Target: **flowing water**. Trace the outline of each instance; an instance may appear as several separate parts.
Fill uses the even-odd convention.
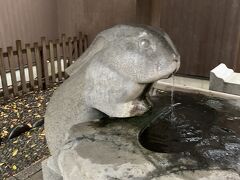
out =
[[[175,81],[175,77],[173,73],[172,74],[172,80],[171,95],[171,114],[170,119],[172,122],[176,120],[175,112],[174,108],[175,110],[174,105],[174,91]]]

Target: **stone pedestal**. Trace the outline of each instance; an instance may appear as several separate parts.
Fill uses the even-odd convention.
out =
[[[218,180],[223,179],[239,179],[240,177],[237,173],[230,171],[220,171],[215,168],[202,171],[197,161],[181,154],[156,153],[143,148],[139,143],[138,138],[138,134],[147,120],[146,118],[138,119],[124,120],[118,120],[103,122],[92,122],[76,125],[71,128],[70,139],[65,145],[59,153],[51,157],[43,163],[43,171],[45,180],[100,180],[106,180],[119,179],[123,180],[146,179],[152,180],[171,179],[175,179],[179,180],[188,178],[197,179],[201,178],[206,179],[214,179]]]

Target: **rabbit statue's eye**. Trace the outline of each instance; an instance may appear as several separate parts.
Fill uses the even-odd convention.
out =
[[[141,39],[139,43],[139,46],[142,48],[149,48],[150,46],[150,41],[147,39]]]

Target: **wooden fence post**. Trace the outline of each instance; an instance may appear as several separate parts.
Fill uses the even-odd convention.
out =
[[[37,75],[38,85],[39,90],[41,90],[43,88],[42,75],[42,70],[40,56],[39,52],[39,48],[38,43],[34,43],[35,60],[36,62]]]
[[[3,56],[2,48],[0,48],[0,70],[1,78],[2,86],[5,99],[6,98],[7,98],[9,97],[9,93],[8,88],[6,76],[5,66]]]
[[[87,35],[84,35],[83,42],[83,50],[85,51],[88,47],[88,39]]]
[[[30,89],[33,89],[31,90],[35,89],[34,80],[33,69],[32,54],[30,47],[30,44],[26,44],[25,46],[26,48],[27,62],[28,66],[28,70],[30,85]]]
[[[58,76],[58,80],[61,81],[62,81],[62,70],[61,63],[60,48],[60,44],[58,38],[56,41],[56,48],[57,58],[57,62]]]
[[[55,67],[55,60],[54,51],[53,42],[51,41],[49,41],[49,52],[50,58],[51,70],[52,82],[55,83],[56,82]]]
[[[72,39],[70,36],[68,39],[68,58],[69,62],[68,60],[68,65],[69,67],[72,63],[73,58],[72,53]]]
[[[82,36],[82,32],[79,32],[79,47],[78,45],[79,51],[79,56],[82,54],[83,50],[83,43]]]
[[[79,55],[78,51],[77,42],[77,37],[74,37],[73,41],[74,43],[74,61],[76,61]]]
[[[26,84],[25,74],[23,60],[22,49],[21,40],[17,40],[16,42],[17,54],[19,69],[20,73],[21,83],[23,93],[24,93],[28,92]]]
[[[44,37],[41,38],[42,46],[42,60],[41,58],[42,62],[43,78],[44,78],[45,88],[48,88],[49,86],[49,77],[48,70],[47,55],[46,40],[46,38]]]
[[[62,34],[62,50],[63,54],[64,68],[64,72],[67,67],[67,57],[66,52],[67,54],[66,47],[66,35],[64,34]]]
[[[14,95],[19,95],[18,90],[18,86],[16,77],[16,73],[15,68],[16,68],[13,57],[13,52],[12,47],[7,47],[8,57],[9,65],[10,67],[10,71],[12,83],[13,91]]]

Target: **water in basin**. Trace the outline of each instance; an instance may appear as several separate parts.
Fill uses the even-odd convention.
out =
[[[198,159],[198,162],[202,164],[201,166],[214,164],[225,167],[234,169],[240,172],[240,112],[239,107],[233,105],[224,100],[214,98],[210,98],[202,95],[185,93],[179,92],[175,92],[174,97],[174,122],[172,119],[172,92],[165,92],[159,91],[156,95],[151,98],[154,105],[152,111],[148,116],[152,122],[143,128],[139,135],[139,141],[142,146],[154,152],[167,153],[181,153]]]

